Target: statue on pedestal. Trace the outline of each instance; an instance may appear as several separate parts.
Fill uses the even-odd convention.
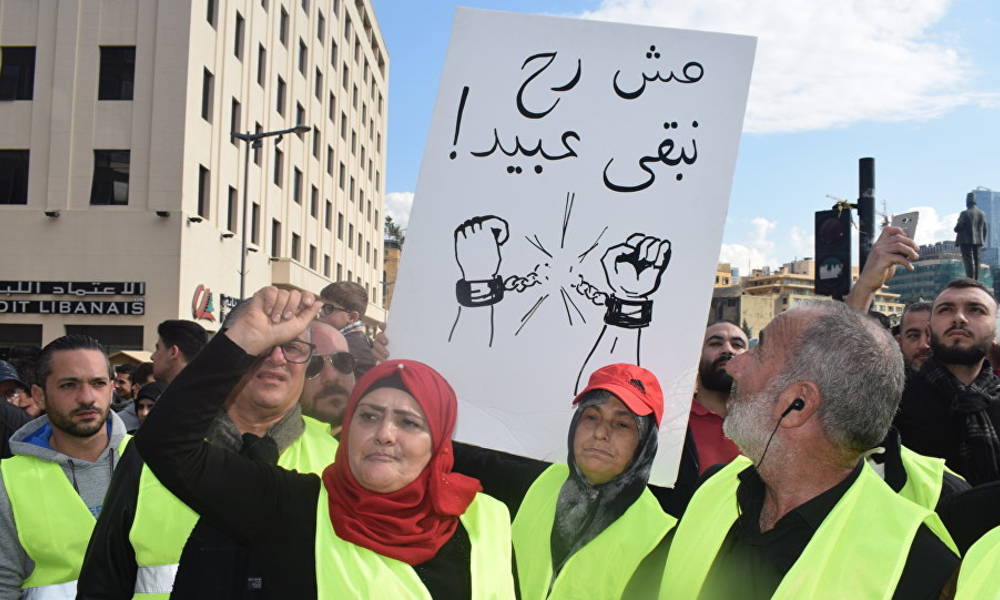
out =
[[[974,195],[971,191],[966,198],[967,209],[961,213],[954,230],[957,234],[956,243],[960,248],[967,277],[978,280],[979,254],[979,248],[985,244],[987,239],[987,227],[985,214],[976,205]]]

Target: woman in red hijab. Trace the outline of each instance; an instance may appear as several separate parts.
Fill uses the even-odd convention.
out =
[[[457,402],[451,386],[431,367],[415,361],[393,360],[374,367],[357,383],[347,405],[337,458],[319,477],[266,465],[204,443],[204,435],[233,385],[267,344],[284,343],[297,334],[272,323],[272,310],[289,302],[287,291],[266,288],[253,298],[246,316],[212,340],[164,392],[137,438],[140,452],[159,479],[181,499],[216,526],[242,538],[249,546],[270,549],[270,563],[257,566],[261,576],[235,583],[230,597],[244,597],[246,588],[265,598],[383,598],[514,599],[509,514],[504,504],[483,494],[478,480],[452,472],[453,456],[451,437],[456,421]]]

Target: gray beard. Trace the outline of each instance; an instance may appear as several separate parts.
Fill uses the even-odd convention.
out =
[[[756,464],[760,459],[764,451],[770,433],[767,406],[767,395],[760,393],[745,399],[739,398],[735,386],[727,404],[727,415],[723,423],[724,434],[738,446],[741,452]]]

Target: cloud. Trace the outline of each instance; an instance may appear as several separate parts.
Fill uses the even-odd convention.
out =
[[[942,216],[940,216],[935,208],[927,206],[918,206],[902,211],[907,212],[918,211],[920,214],[918,219],[915,240],[918,244],[932,244],[939,241],[954,240],[955,234],[953,229],[961,212],[956,212]]]
[[[866,121],[890,122],[932,119],[964,104],[997,105],[998,94],[977,92],[969,87],[972,68],[944,37],[936,38],[928,31],[944,17],[953,0],[921,0],[886,2],[846,2],[842,0],[761,0],[736,2],[732,0],[603,0],[599,9],[582,13],[585,18],[752,35],[759,37],[744,129],[748,132],[789,132],[828,129]]]
[[[795,253],[796,257],[810,257],[814,255],[815,245],[815,236],[812,232],[807,235],[805,231],[797,225],[793,225],[790,230],[789,237],[790,246]]]
[[[769,235],[777,227],[777,223],[761,217],[751,219],[751,228],[747,235],[747,244],[722,244],[720,251],[719,262],[729,263],[743,272],[748,268],[752,269],[772,265],[777,265],[779,261],[774,257],[775,243],[769,239]]]
[[[407,228],[410,213],[414,197],[413,192],[391,192],[386,194],[385,199],[385,211],[387,215],[392,217],[393,221],[403,229]]]

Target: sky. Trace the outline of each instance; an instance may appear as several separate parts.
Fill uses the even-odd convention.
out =
[[[1000,190],[1000,42],[1000,4],[994,0],[646,0],[422,0],[372,0],[390,57],[386,213],[406,227],[456,6],[575,17],[758,36],[758,46],[720,259],[742,270],[776,265],[813,254],[813,212],[832,207],[828,195],[855,201],[858,195],[858,158],[874,157],[877,210],[895,214],[919,210],[916,242],[923,244],[949,239],[967,192],[979,186]]]

